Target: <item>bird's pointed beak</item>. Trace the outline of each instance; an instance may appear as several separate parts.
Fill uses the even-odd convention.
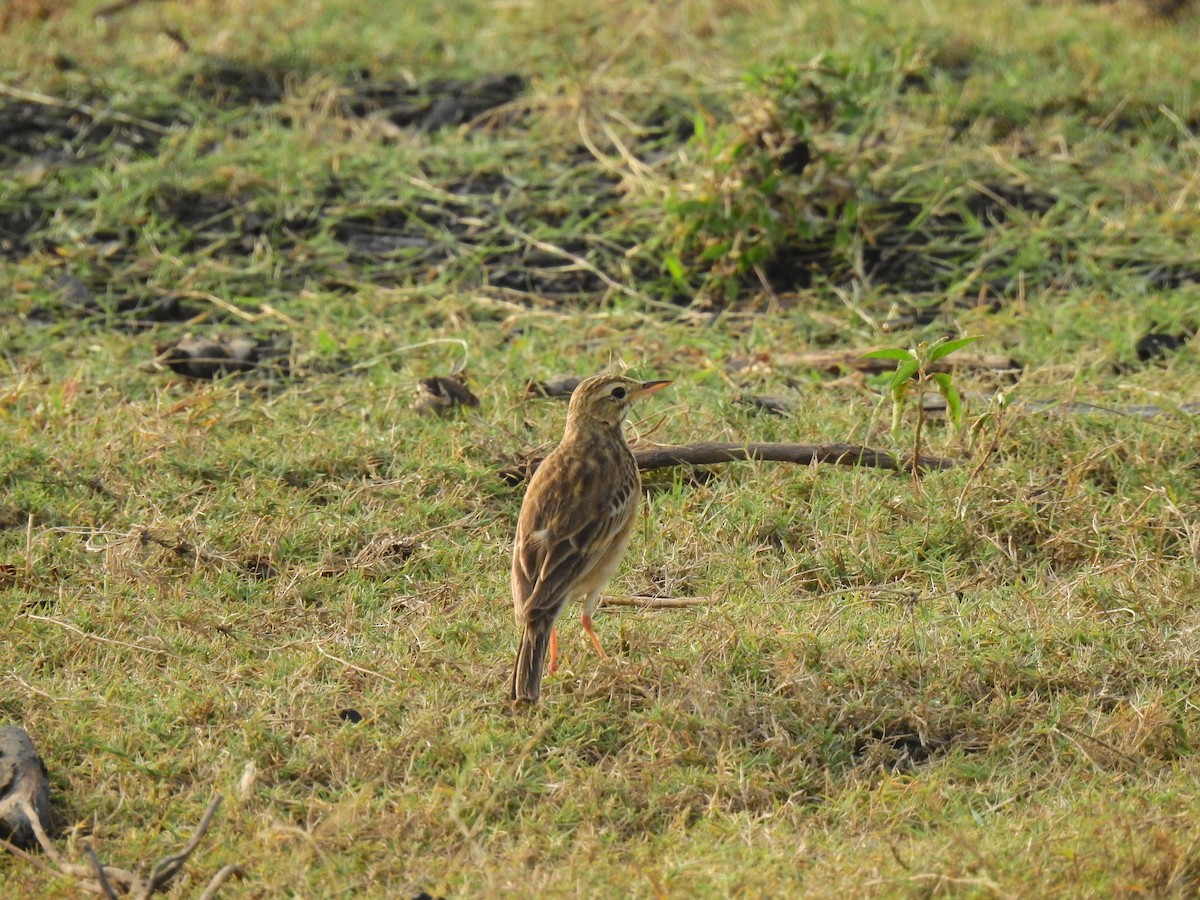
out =
[[[661,381],[655,381],[645,382],[634,392],[633,399],[638,399],[658,391],[674,383],[668,379]]]

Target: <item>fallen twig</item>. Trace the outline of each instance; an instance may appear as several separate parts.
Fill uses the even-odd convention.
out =
[[[911,458],[904,456],[897,456],[885,451],[849,444],[808,445],[791,443],[751,442],[742,444],[719,442],[701,442],[693,444],[660,446],[632,449],[639,469],[645,471],[681,465],[709,465],[750,459],[809,465],[815,462],[840,465],[874,467],[898,471],[909,471],[912,467]],[[541,463],[543,457],[530,457],[500,469],[500,476],[513,485],[529,478]],[[922,455],[917,462],[917,470],[946,470],[958,466],[958,461],[942,457]]]
[[[885,451],[850,444],[808,445],[787,443],[751,442],[744,444],[717,442],[700,442],[693,444],[634,449],[634,453],[639,469],[649,470],[679,465],[703,465],[749,459],[807,464],[817,462],[854,466],[863,466],[906,471],[912,467],[909,457],[898,457]],[[922,455],[917,462],[917,468],[924,470],[947,470],[957,465],[958,461],[948,458]]]
[[[663,609],[682,608],[705,605],[715,602],[715,598],[709,597],[687,598],[675,598],[640,596],[630,597],[607,597],[602,600],[602,606],[623,606],[650,609]]]
[[[868,373],[881,373],[895,371],[897,361],[889,359],[864,358],[863,354],[870,351],[858,349],[845,350],[822,350],[799,353],[784,353],[774,354],[762,359],[751,358],[740,360],[734,369],[749,368],[760,361],[774,369],[806,368],[835,372],[846,369]],[[989,371],[1005,374],[1019,373],[1023,367],[1010,357],[998,354],[952,354],[931,365],[928,372],[938,372],[967,369]]]

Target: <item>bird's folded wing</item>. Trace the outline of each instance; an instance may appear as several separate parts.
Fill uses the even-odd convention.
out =
[[[546,473],[554,478],[546,481],[542,490],[535,492],[532,484],[520,517],[512,573],[514,601],[518,614],[525,618],[553,617],[558,609],[571,598],[573,586],[586,580],[596,566],[603,562],[613,541],[624,531],[632,512],[631,505],[636,502],[636,484],[603,484],[601,489],[579,490],[584,486],[600,489],[601,483],[585,480],[600,473],[564,471]]]

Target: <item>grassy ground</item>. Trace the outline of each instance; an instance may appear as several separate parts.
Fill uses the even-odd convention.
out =
[[[1200,889],[1200,628],[1200,446],[1197,342],[1140,364],[1138,338],[1200,326],[1200,25],[1192,8],[1171,22],[1141,4],[610,2],[553,14],[539,3],[141,3],[97,21],[90,1],[49,19],[12,17],[0,43],[0,575],[0,719],[27,727],[51,769],[59,849],[79,863],[89,842],[106,862],[141,871],[182,844],[214,793],[226,802],[174,891],[193,896],[223,864],[244,867],[228,896],[417,895],[1194,896]],[[611,659],[594,659],[571,616],[562,626],[564,665],[535,711],[513,711],[504,697],[516,639],[507,592],[508,549],[522,492],[496,476],[503,464],[558,439],[564,406],[523,397],[527,379],[621,364],[677,384],[647,405],[631,431],[648,441],[782,440],[893,445],[881,380],[799,367],[800,350],[911,345],[946,335],[980,335],[979,349],[1018,360],[1018,380],[961,370],[969,430],[927,423],[927,448],[965,461],[919,482],[881,470],[750,463],[648,476],[645,517],[612,592],[712,600],[685,610],[604,609],[597,622]],[[287,363],[216,381],[190,381],[152,364],[157,348],[189,333],[269,339]],[[443,419],[409,410],[416,380],[464,365],[481,406]],[[76,883],[4,855],[0,894],[58,897]],[[744,392],[784,397],[792,415],[767,417],[735,401]],[[1086,402],[1111,412],[1071,412],[1024,403]]]

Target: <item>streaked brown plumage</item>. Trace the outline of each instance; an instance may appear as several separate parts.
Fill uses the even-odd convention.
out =
[[[571,397],[564,436],[557,448],[548,455],[531,479],[519,516],[512,566],[512,588],[516,621],[521,633],[511,684],[512,699],[537,701],[547,652],[553,673],[556,653],[555,620],[570,600],[583,596],[582,624],[600,657],[605,655],[591,623],[602,590],[616,568],[630,540],[641,491],[638,469],[622,433],[622,422],[634,401],[671,383],[666,381],[641,382],[621,375],[605,374],[587,379],[576,388]]]

